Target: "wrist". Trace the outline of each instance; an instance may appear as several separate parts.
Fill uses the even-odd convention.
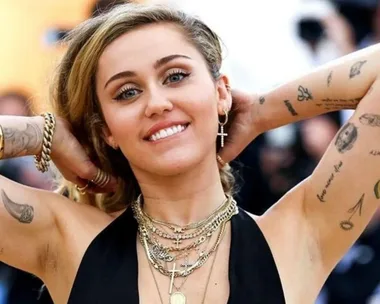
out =
[[[34,116],[30,118],[33,124],[38,128],[40,136],[37,136],[36,140],[38,141],[36,145],[33,148],[35,149],[30,150],[30,154],[33,155],[39,155],[42,151],[43,142],[44,124],[44,118],[41,116]]]

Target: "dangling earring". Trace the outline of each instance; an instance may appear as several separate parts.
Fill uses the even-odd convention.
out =
[[[226,137],[229,135],[226,133],[224,133],[224,126],[227,124],[228,120],[228,111],[226,109],[224,110],[225,116],[224,122],[220,122],[220,120],[219,119],[220,132],[216,135],[221,136],[221,147],[224,147],[224,137]]]

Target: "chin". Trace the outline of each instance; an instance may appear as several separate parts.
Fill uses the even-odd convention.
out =
[[[150,173],[155,175],[166,176],[168,177],[182,174],[192,170],[201,164],[206,158],[204,154],[199,152],[196,153],[194,149],[188,149],[185,151],[171,151],[174,153],[166,153],[155,158],[151,158],[147,159],[143,162],[143,159],[140,159],[140,163],[143,163],[144,163],[144,167],[139,167],[144,171],[149,174]]]

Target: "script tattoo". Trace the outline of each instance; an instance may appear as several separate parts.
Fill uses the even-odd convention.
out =
[[[335,178],[336,174],[338,174],[343,164],[343,162],[341,161],[336,165],[334,165],[334,170],[330,175],[323,189],[320,194],[317,194],[317,198],[318,198],[320,202],[325,202],[325,197],[327,193],[328,188],[331,186],[332,182]]]
[[[0,248],[0,254],[1,256],[4,252],[4,248]]]
[[[356,126],[352,123],[346,123],[343,127],[338,133],[335,141],[335,145],[339,153],[344,153],[351,149],[352,149],[353,146],[358,136],[358,132]]]
[[[380,156],[380,150],[371,150],[369,154],[373,156]]]
[[[327,110],[334,110],[351,109],[355,109],[360,101],[361,101],[361,98],[344,99],[340,99],[334,98],[335,99],[328,98],[324,98],[326,99],[322,99],[322,103],[316,103],[316,106],[321,107],[322,107]]]
[[[363,204],[364,202],[364,194],[362,194],[362,195],[357,203],[351,208],[347,211],[350,215],[348,219],[340,222],[340,226],[343,230],[347,231],[351,230],[354,226],[353,222],[351,220],[354,215],[358,212],[359,216],[361,216]]]
[[[1,190],[1,194],[3,203],[5,208],[11,216],[17,220],[21,223],[23,223],[28,224],[32,222],[34,217],[34,209],[32,206],[25,204],[19,204],[11,200],[5,192],[4,190]]]
[[[332,80],[333,71],[331,71],[328,76],[327,81],[327,85],[329,88]]]
[[[366,125],[374,127],[380,127],[380,115],[375,114],[371,114],[367,113],[360,116],[359,121],[364,125]]]
[[[313,100],[313,97],[310,91],[306,88],[300,85],[298,89],[298,101],[304,101]]]
[[[350,76],[349,74],[350,79],[353,78],[361,73],[361,69],[363,65],[368,61],[365,60],[363,61],[359,61],[354,64],[351,68],[350,71]]]
[[[297,116],[298,114],[295,110],[293,106],[292,105],[289,100],[284,100],[284,102],[288,110],[292,115],[293,116]]]
[[[265,97],[264,96],[260,96],[259,101],[260,105],[264,104],[265,102]]]
[[[25,130],[21,130],[13,128],[3,128],[5,144],[4,157],[9,158],[28,155],[37,150],[41,144],[43,135],[39,127],[31,123],[27,123]]]

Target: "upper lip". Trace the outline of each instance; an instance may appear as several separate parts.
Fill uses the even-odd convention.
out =
[[[148,131],[144,137],[144,139],[149,139],[152,135],[161,130],[167,128],[174,126],[181,125],[186,125],[190,122],[184,121],[163,121],[153,125]]]

